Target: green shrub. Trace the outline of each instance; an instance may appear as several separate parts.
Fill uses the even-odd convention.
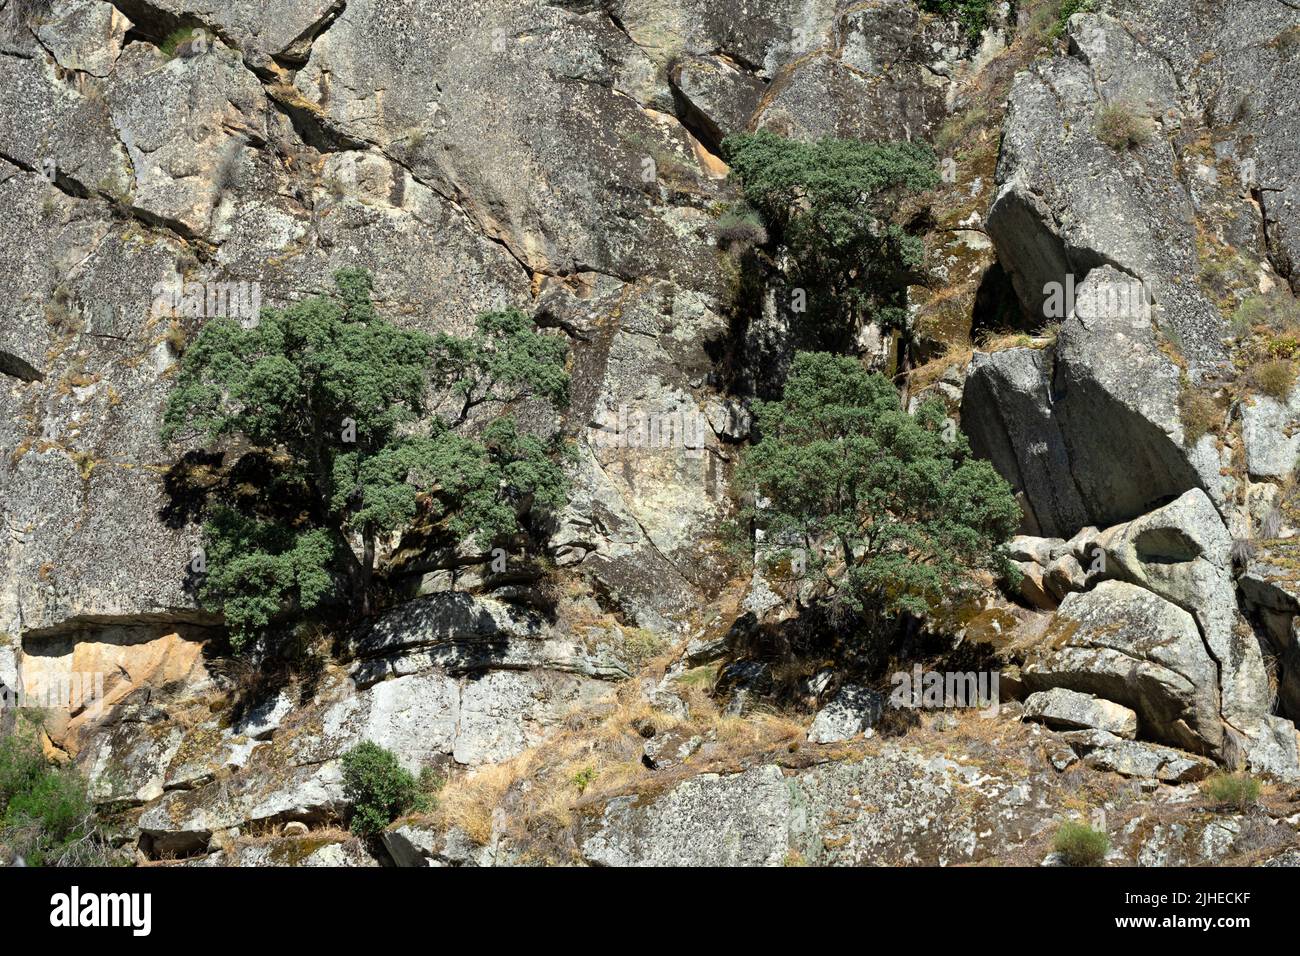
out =
[[[728,209],[713,223],[713,232],[720,246],[730,252],[742,251],[753,246],[765,244],[768,240],[768,235],[761,218],[756,211],[744,207],[740,209]]]
[[[403,768],[393,753],[370,741],[364,741],[345,753],[342,758],[345,796],[353,803],[350,825],[353,832],[365,836],[377,834],[404,812],[425,808],[425,800],[415,776]]]
[[[1150,141],[1153,131],[1153,124],[1150,118],[1146,116],[1134,105],[1123,101],[1117,101],[1103,105],[1098,111],[1096,119],[1096,134],[1102,143],[1115,150],[1131,150],[1141,147]]]
[[[886,377],[869,373],[853,358],[803,351],[794,357],[782,400],[754,402],[759,441],[744,454],[735,486],[752,490],[758,502],[742,508],[742,521],[763,532],[767,541],[781,544],[773,558],[798,557],[796,572],[813,584],[814,595],[834,608],[862,615],[869,636],[883,633],[879,626],[906,614],[919,616],[977,589],[980,572],[1012,573],[1002,545],[1018,526],[1022,515],[1010,488],[987,461],[974,458],[964,435],[952,428],[939,401],[925,402],[914,416],[902,408],[898,391]]]
[[[518,429],[508,409],[530,397],[562,407],[568,400],[565,339],[542,332],[517,308],[481,314],[471,336],[433,335],[398,327],[375,311],[369,273],[351,268],[335,273],[336,296],[311,298],[282,309],[265,309],[251,328],[229,317],[210,318],[184,351],[164,415],[163,439],[210,443],[214,454],[233,444],[246,450],[228,476],[194,493],[206,518],[200,599],[223,614],[236,649],[286,616],[307,614],[332,601],[359,618],[374,611],[373,577],[381,541],[423,518],[437,547],[472,541],[483,554],[499,540],[517,540],[526,533],[529,514],[558,508],[565,500],[562,435],[545,440]]]
[[[1240,812],[1244,811],[1257,804],[1261,791],[1261,785],[1259,781],[1243,773],[1217,773],[1207,779],[1203,785],[1204,792],[1213,800],[1222,805],[1230,806]]]
[[[160,52],[168,59],[172,59],[178,56],[184,56],[204,50],[211,46],[212,40],[205,31],[192,26],[177,28],[165,37],[159,45]]]
[[[821,347],[840,348],[860,325],[873,320],[887,328],[905,325],[907,286],[919,278],[925,253],[922,240],[899,221],[902,202],[910,194],[939,186],[935,155],[928,146],[909,143],[877,143],[827,138],[811,143],[789,140],[767,131],[729,136],[722,145],[747,204],[761,214],[770,236],[789,251],[788,286],[805,290],[811,330]]]
[[[1068,866],[1095,866],[1103,861],[1110,847],[1108,835],[1082,822],[1070,821],[1061,825],[1055,837],[1053,847]]]
[[[418,777],[417,784],[419,795],[413,808],[424,810],[430,810],[437,806],[439,793],[446,784],[446,777],[430,767],[423,767]]]
[[[1252,296],[1243,300],[1233,314],[1232,325],[1235,333],[1243,337],[1258,329],[1273,333],[1292,333],[1300,324],[1300,303],[1287,293],[1275,292],[1270,294]]]
[[[595,780],[598,775],[597,770],[591,766],[586,766],[575,773],[572,779],[572,783],[578,791],[579,795],[582,795],[590,784]]]
[[[1069,20],[1075,13],[1083,13],[1094,12],[1096,5],[1095,0],[1063,0],[1054,26],[1051,33],[1053,38],[1063,35]]]
[[[106,861],[104,842],[85,780],[74,768],[53,766],[44,757],[35,742],[24,737],[12,736],[0,740],[0,859],[8,863],[21,856],[29,866],[87,866],[104,865]]]
[[[969,37],[976,40],[988,24],[989,12],[995,0],[920,0],[920,9],[954,20],[960,24]]]

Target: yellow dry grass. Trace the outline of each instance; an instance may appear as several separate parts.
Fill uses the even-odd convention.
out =
[[[689,716],[682,717],[653,706],[640,692],[640,679],[624,682],[599,705],[572,713],[545,742],[506,762],[478,769],[451,782],[440,792],[437,810],[431,816],[440,827],[459,827],[477,843],[486,844],[499,824],[493,820],[499,808],[506,813],[513,833],[534,832],[543,827],[568,828],[583,806],[599,804],[615,795],[658,787],[717,764],[741,765],[747,757],[784,749],[803,738],[807,730],[804,723],[778,713],[757,713],[742,717],[724,716],[702,687],[686,685],[679,689],[689,708]],[[676,733],[683,741],[696,736],[711,743],[710,758],[688,759],[678,768],[654,771],[641,764],[646,740],[640,730],[652,726],[656,735]]]

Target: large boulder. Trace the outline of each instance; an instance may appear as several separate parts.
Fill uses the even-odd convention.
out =
[[[799,139],[815,139],[824,136],[866,139],[919,139],[931,136],[945,116],[945,105],[953,85],[954,67],[962,49],[952,23],[925,17],[908,0],[885,0],[875,4],[850,7],[814,40],[817,48],[787,64],[772,82],[754,118],[755,126]]]
[[[791,772],[770,764],[731,774],[706,773],[691,777],[662,792],[614,797],[579,824],[578,842],[583,859],[595,865],[650,866],[729,865],[774,866],[802,863],[817,865],[944,865],[988,859],[1029,838],[1038,825],[1033,818],[1047,797],[1041,777],[1015,778],[996,767],[965,766],[949,759],[888,747],[878,755]]]
[[[1294,471],[1300,449],[1300,390],[1294,390],[1284,403],[1266,395],[1253,395],[1242,404],[1241,413],[1242,436],[1245,443],[1247,472],[1253,478],[1263,480],[1286,480]]]
[[[1206,494],[1198,489],[1186,493],[1173,502],[1127,524],[1108,529],[1097,540],[1105,552],[1109,572],[1165,598],[1192,614],[1218,669],[1222,714],[1229,725],[1248,736],[1256,735],[1260,721],[1270,708],[1268,682],[1258,642],[1236,610],[1236,589],[1232,575],[1232,542],[1224,525]]]
[[[1027,527],[1067,536],[1081,504],[1087,522],[1103,526],[1131,519],[1192,488],[1202,488],[1225,514],[1233,491],[1232,467],[1211,433],[1189,443],[1178,409],[1187,388],[1211,390],[1232,371],[1226,366],[1224,309],[1293,273],[1283,237],[1295,215],[1274,196],[1293,188],[1275,158],[1293,123],[1250,108],[1248,90],[1256,79],[1242,51],[1246,35],[1264,51],[1261,82],[1275,92],[1293,86],[1284,63],[1294,12],[1274,8],[1255,18],[1242,5],[1226,4],[1205,21],[1164,0],[1158,4],[1114,3],[1100,13],[1074,15],[1068,24],[1069,54],[1037,59],[1012,85],[997,172],[998,191],[987,218],[988,231],[1025,311],[1038,321],[1063,320],[1053,353],[1041,358],[1021,353],[996,362],[977,361],[962,409],[972,440],[1026,496]],[[1250,469],[1276,473],[1286,452],[1270,408],[1246,409]],[[1110,110],[1126,115],[1149,134],[1131,145],[1103,141],[1099,128]],[[1041,478],[1040,458],[1066,464]],[[1201,82],[1208,64],[1215,81]],[[1262,258],[1237,250],[1267,250]]]
[[[1252,556],[1238,581],[1245,608],[1263,623],[1261,629],[1270,643],[1278,665],[1279,713],[1294,720],[1300,719],[1300,643],[1296,639],[1296,621],[1300,611],[1300,544],[1289,541],[1275,541],[1261,548]]]
[[[1137,730],[1137,715],[1133,710],[1110,701],[1058,687],[1032,694],[1024,701],[1024,718],[1036,720],[1056,729],[1094,729],[1108,732],[1122,738],[1133,739]]]
[[[808,732],[808,740],[812,743],[828,743],[850,739],[873,727],[883,712],[885,701],[881,695],[859,685],[846,685],[818,712]]]
[[[1224,731],[1220,714],[1217,668],[1190,613],[1140,587],[1120,581],[1104,581],[1088,592],[1068,595],[1022,671],[1023,683],[1032,691],[1062,688],[1097,696],[1132,709],[1138,715],[1138,735],[1198,753],[1218,753],[1224,745]]]
[[[988,216],[988,231],[1026,309],[1044,318],[1048,282],[1081,284],[1090,271],[1103,265],[1144,283],[1156,305],[1162,329],[1173,329],[1190,357],[1209,358],[1219,355],[1222,318],[1195,281],[1199,270],[1193,196],[1179,169],[1168,161],[1165,138],[1195,118],[1196,103],[1183,102],[1178,77],[1165,60],[1140,44],[1119,20],[1103,15],[1076,17],[1071,22],[1072,56],[1041,59],[1017,76],[1011,90],[998,167],[999,192]],[[1118,103],[1151,117],[1153,136],[1138,149],[1121,154],[1098,138],[1098,116],[1105,105]],[[1238,196],[1239,211],[1247,212],[1249,203]]]
[[[1020,348],[974,357],[962,399],[962,425],[978,455],[989,458],[1022,497],[1027,533],[1068,537],[1086,525],[1107,526],[1144,514],[1163,501],[1194,488],[1204,489],[1221,502],[1225,493],[1222,463],[1209,435],[1189,449],[1178,410],[1181,370],[1160,346],[1149,314],[1129,299],[1110,307],[1111,293],[1129,289],[1132,278],[1105,266],[1092,270],[1078,289],[1078,301],[1050,350]]]
[[[1295,143],[1300,136],[1300,119],[1293,110],[1270,109],[1266,104],[1290,102],[1300,90],[1295,63],[1296,10],[1292,3],[1224,3],[1197,9],[1179,0],[1116,0],[1107,7],[1127,29],[1132,47],[1113,42],[1110,62],[1127,66],[1130,48],[1143,57],[1166,64],[1157,70],[1179,78],[1194,77],[1196,81],[1180,83],[1180,91],[1193,108],[1203,108],[1204,122],[1213,130],[1215,159],[1231,165],[1238,174],[1231,185],[1255,204],[1246,222],[1257,229],[1261,221],[1267,224],[1268,241],[1259,246],[1241,243],[1244,248],[1264,248],[1295,291],[1300,289],[1300,183],[1294,173]],[[1132,81],[1132,70],[1111,69],[1113,87]]]
[[[965,382],[961,410],[962,426],[977,454],[990,460],[1015,491],[1025,514],[1025,530],[1031,535],[1066,536],[1089,522],[1090,512],[1071,474],[1072,464],[1060,424],[1053,412],[1050,389],[1051,352],[1030,348],[1017,348],[994,353],[975,353]]]

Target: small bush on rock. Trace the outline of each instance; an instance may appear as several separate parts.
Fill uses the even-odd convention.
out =
[[[1296,378],[1296,370],[1293,363],[1285,359],[1274,359],[1261,362],[1252,367],[1249,374],[1250,383],[1256,390],[1281,402],[1287,401],[1294,386]]]
[[[751,208],[727,209],[714,223],[713,231],[720,246],[728,252],[741,252],[756,245],[764,245],[768,240],[768,234],[758,213]]]
[[[1244,335],[1258,328],[1274,334],[1289,334],[1300,326],[1300,304],[1288,294],[1276,292],[1271,294],[1251,296],[1243,300],[1234,312],[1232,322],[1234,330]]]
[[[1053,846],[1067,866],[1096,866],[1102,862],[1110,847],[1108,836],[1103,832],[1084,823],[1071,821],[1062,824],[1055,837]]]
[[[359,835],[368,836],[378,833],[405,811],[423,809],[426,800],[416,778],[401,765],[393,753],[370,741],[365,741],[345,753],[342,758],[345,795],[352,802],[351,830]]]
[[[1153,123],[1132,104],[1124,102],[1114,102],[1102,106],[1097,114],[1096,133],[1101,142],[1116,151],[1137,149],[1150,141],[1153,130]]]
[[[990,9],[993,5],[993,0],[920,0],[920,8],[927,12],[935,13],[959,23],[970,38],[977,39],[988,24]]]
[[[106,866],[103,840],[85,779],[73,768],[51,766],[34,742],[24,737],[13,736],[0,740],[0,863],[11,864],[19,857],[29,866]]]
[[[1092,12],[1095,7],[1095,0],[1064,0],[1060,7],[1055,24],[1051,33],[1053,38],[1060,37],[1064,33],[1070,18],[1076,13],[1085,13]]]
[[[1203,788],[1206,795],[1219,804],[1231,807],[1239,812],[1243,812],[1257,803],[1261,792],[1261,785],[1259,781],[1243,773],[1218,773],[1207,779]]]
[[[1223,412],[1211,396],[1185,382],[1182,387],[1179,397],[1179,411],[1184,430],[1184,444],[1189,448],[1195,446],[1202,436],[1212,431],[1222,421]]]

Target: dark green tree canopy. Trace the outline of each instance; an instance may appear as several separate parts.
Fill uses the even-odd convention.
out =
[[[911,416],[902,408],[897,391],[885,377],[869,373],[853,358],[807,352],[796,355],[782,400],[755,403],[759,440],[743,458],[737,486],[754,492],[758,500],[745,513],[779,557],[800,556],[817,595],[834,606],[879,621],[905,613],[920,615],[974,587],[976,571],[1007,573],[1011,569],[1001,546],[1017,527],[1021,513],[1009,487],[988,462],[972,458],[964,436],[946,427],[941,403],[928,403]]]
[[[522,431],[503,412],[512,404],[535,396],[562,407],[568,396],[565,341],[540,332],[515,308],[480,315],[469,338],[400,329],[377,314],[371,299],[371,279],[363,270],[338,271],[335,296],[311,298],[282,310],[266,309],[252,328],[222,317],[208,322],[185,355],[164,415],[163,439],[193,438],[256,450],[269,464],[262,488],[226,487],[211,504],[205,531],[206,572],[199,595],[222,610],[238,644],[289,609],[309,610],[337,592],[340,573],[349,582],[342,594],[359,614],[369,614],[377,540],[401,531],[419,514],[440,525],[451,540],[472,539],[481,546],[522,533],[521,516],[531,508],[554,509],[564,502],[565,482],[556,444]]]
[[[995,0],[920,0],[919,6],[922,10],[934,13],[957,22],[969,38],[977,40],[983,30],[988,26],[990,9]],[[1071,2],[1077,3],[1079,0],[1067,0],[1067,5]]]
[[[786,139],[767,131],[729,136],[723,145],[733,175],[739,180],[745,201],[761,213],[772,237],[790,252],[789,282],[807,289],[813,317],[828,330],[844,332],[862,321],[876,321],[888,328],[904,326],[907,285],[918,278],[923,259],[922,241],[894,220],[902,197],[939,185],[935,156],[928,146],[909,143],[878,143],[828,138],[809,143]]]

